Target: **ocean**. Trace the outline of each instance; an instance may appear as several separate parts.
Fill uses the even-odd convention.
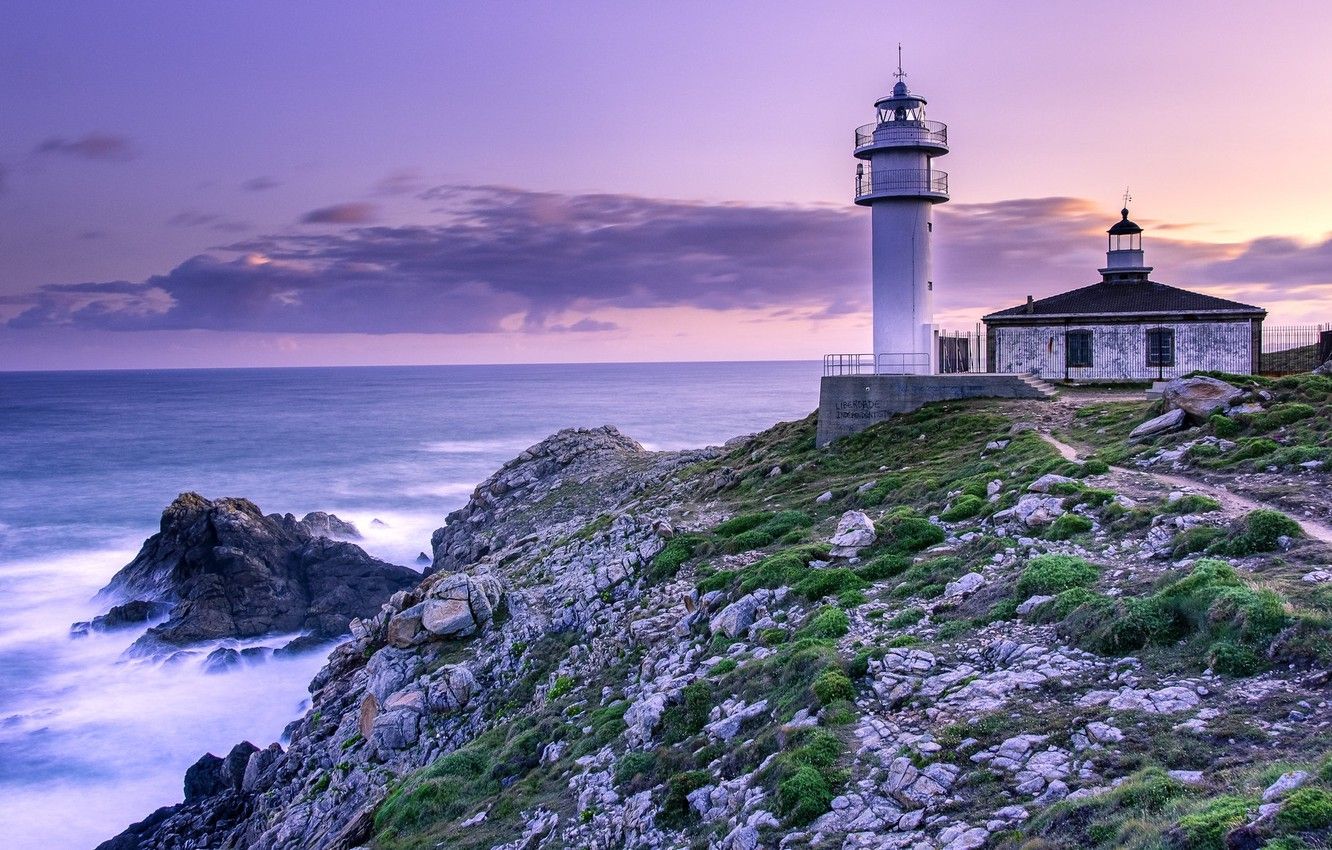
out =
[[[100,612],[90,599],[154,531],[162,511],[179,492],[248,497],[267,513],[325,510],[357,523],[371,555],[413,567],[447,513],[463,504],[473,487],[508,459],[559,428],[613,424],[651,450],[711,445],[805,415],[817,407],[819,364],[808,362],[329,368],[49,373],[0,373],[0,819],[7,847],[89,849],[157,808],[181,800],[183,771],[207,750],[221,755],[240,739],[268,745],[307,705],[306,686],[325,658],[307,655],[206,676],[195,663],[164,665],[121,657],[142,629],[70,639],[69,624]]]

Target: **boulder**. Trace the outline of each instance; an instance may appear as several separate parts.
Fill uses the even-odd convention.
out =
[[[1203,422],[1214,413],[1223,411],[1243,398],[1245,391],[1218,379],[1204,376],[1172,379],[1164,388],[1162,396],[1166,411],[1183,410],[1194,422]]]
[[[735,638],[746,632],[755,621],[758,613],[766,604],[770,595],[769,590],[761,589],[743,597],[727,606],[710,620],[709,627],[713,634],[724,634],[728,637]]]
[[[465,708],[477,689],[476,680],[468,668],[461,665],[449,665],[442,668],[433,675],[425,691],[425,703],[428,710],[434,714],[452,713]]]
[[[219,648],[212,651],[204,660],[202,669],[204,673],[211,674],[224,673],[241,664],[240,652],[232,648]]]
[[[947,584],[943,594],[943,598],[954,598],[971,594],[985,584],[985,578],[979,573],[971,572]]]
[[[98,596],[104,599],[131,598],[139,602],[172,606],[168,620],[150,629],[136,644],[136,650],[153,653],[200,642],[228,638],[246,639],[274,633],[302,632],[326,639],[345,635],[352,617],[371,618],[392,592],[415,585],[420,577],[414,570],[376,560],[355,545],[315,536],[289,516],[266,516],[249,500],[228,498],[211,501],[193,493],[183,493],[163,513],[159,532],[148,539],[132,562],[120,570]]]
[[[1025,525],[1029,527],[1039,527],[1051,524],[1060,516],[1065,513],[1062,498],[1037,494],[1026,494],[1021,497],[1013,509],[1014,515]]]
[[[1130,440],[1138,440],[1177,430],[1183,427],[1186,421],[1186,412],[1182,409],[1175,409],[1142,423],[1132,430],[1129,436]]]
[[[836,531],[830,542],[833,548],[830,554],[834,557],[854,557],[860,550],[873,545],[877,536],[877,531],[873,521],[864,512],[852,510],[843,514],[839,520]]]
[[[1030,484],[1027,489],[1031,492],[1047,494],[1059,488],[1064,485],[1076,485],[1077,483],[1075,479],[1065,476],[1050,473],[1042,476]]]

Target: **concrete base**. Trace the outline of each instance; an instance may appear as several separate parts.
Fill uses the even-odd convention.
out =
[[[1010,374],[875,375],[826,376],[822,377],[816,443],[823,446],[841,437],[856,433],[898,414],[914,411],[931,402],[972,398],[1049,398],[1049,393],[1021,376]]]

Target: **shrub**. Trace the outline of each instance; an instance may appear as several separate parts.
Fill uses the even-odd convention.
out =
[[[913,635],[898,635],[888,641],[886,645],[889,648],[909,647],[921,644],[922,642],[919,638]]]
[[[1278,538],[1283,536],[1294,538],[1304,536],[1299,524],[1284,514],[1277,511],[1261,508],[1244,515],[1239,524],[1239,533],[1213,547],[1217,553],[1241,557],[1261,552],[1272,551],[1279,548]]]
[[[798,594],[810,600],[816,600],[831,595],[838,595],[846,591],[859,591],[868,585],[854,570],[843,567],[839,568],[808,570],[806,575],[792,589]]]
[[[1037,607],[1032,613],[1034,619],[1040,622],[1053,622],[1065,619],[1075,610],[1082,606],[1091,604],[1098,600],[1109,599],[1082,587],[1075,587],[1057,594],[1054,598]]]
[[[1240,425],[1234,420],[1227,416],[1218,413],[1210,416],[1208,421],[1212,428],[1214,434],[1218,437],[1227,438],[1233,437],[1239,433],[1240,429]]]
[[[814,693],[822,703],[827,704],[839,700],[854,700],[855,692],[853,684],[850,678],[840,670],[830,669],[819,676],[812,685]]]
[[[901,611],[891,619],[887,621],[886,625],[891,628],[905,628],[920,622],[925,616],[925,611],[918,607],[909,607]]]
[[[1205,551],[1215,544],[1228,536],[1224,529],[1213,526],[1197,525],[1184,530],[1175,535],[1172,541],[1172,556],[1177,559],[1193,553]]]
[[[712,693],[711,686],[705,681],[697,680],[684,687],[682,694],[682,698],[685,727],[692,734],[702,731],[712,707]]]
[[[653,559],[649,571],[649,578],[655,582],[667,580],[674,577],[681,566],[693,556],[695,549],[701,538],[694,535],[677,535],[669,540]]]
[[[1125,781],[1112,792],[1115,802],[1122,807],[1140,809],[1150,812],[1159,812],[1170,802],[1183,794],[1185,789],[1183,785],[1158,768],[1149,768]]]
[[[626,753],[620,758],[616,768],[615,777],[617,784],[624,785],[636,784],[635,781],[652,776],[656,769],[658,761],[657,755],[650,751],[631,751]]]
[[[705,770],[692,770],[672,775],[667,782],[667,793],[662,805],[662,814],[667,816],[666,821],[678,823],[684,820],[690,812],[687,795],[691,792],[710,783],[712,779],[712,774]]]
[[[731,537],[757,528],[775,517],[775,513],[767,512],[738,515],[717,525],[713,530],[714,534],[724,537]]]
[[[1332,825],[1332,794],[1321,788],[1305,787],[1295,790],[1282,805],[1276,816],[1278,825],[1296,831],[1306,831],[1322,829]]]
[[[1222,505],[1216,500],[1210,497],[1198,494],[1187,494],[1172,502],[1167,502],[1164,511],[1175,514],[1187,514],[1202,513],[1220,510]]]
[[[798,736],[799,745],[781,757],[778,767],[779,774],[784,776],[777,787],[777,809],[788,825],[797,826],[808,823],[830,809],[835,789],[845,781],[845,775],[836,769],[836,764],[843,751],[843,745],[836,736],[824,729],[814,728]]]
[[[1094,583],[1099,577],[1098,569],[1081,558],[1065,555],[1051,555],[1047,554],[1031,559],[1019,578],[1017,585],[1018,592],[1027,596],[1042,594],[1054,594],[1076,587],[1083,587]]]
[[[839,608],[833,607],[823,607],[798,632],[798,637],[822,639],[835,639],[843,636],[849,632],[850,624],[847,614]]]
[[[856,570],[856,574],[867,581],[877,581],[895,576],[907,570],[911,564],[910,558],[897,554],[884,554],[874,558]]]
[[[776,540],[773,536],[760,529],[754,529],[737,534],[726,541],[724,548],[727,553],[734,554],[750,551],[770,545]]]
[[[1093,475],[1098,475],[1107,473],[1110,469],[1109,465],[1103,460],[1093,458],[1083,462],[1081,469],[1081,477]]]
[[[924,518],[907,515],[888,516],[875,525],[880,536],[886,540],[890,551],[898,553],[912,553],[943,542],[945,538],[944,530]]]
[[[967,494],[961,496],[950,506],[940,514],[940,518],[946,521],[955,522],[976,516],[984,507],[985,503],[983,499],[975,495]]]
[[[710,675],[724,675],[734,670],[738,667],[738,662],[733,658],[724,658],[711,668]]]
[[[780,783],[778,790],[778,809],[789,825],[798,826],[810,822],[830,808],[833,795],[821,773],[815,768],[808,765],[801,765],[795,771],[793,775]]]
[[[574,680],[572,676],[566,675],[561,675],[555,679],[548,693],[549,700],[556,700],[570,692],[574,684]]]
[[[1249,803],[1246,799],[1231,795],[1225,795],[1213,799],[1199,811],[1185,816],[1179,821],[1179,828],[1188,840],[1188,847],[1200,850],[1226,850],[1225,835],[1234,827],[1246,822]]]
[[[1262,660],[1252,649],[1229,640],[1221,640],[1213,644],[1208,651],[1207,664],[1218,673],[1240,677],[1252,675],[1262,668]]]
[[[1093,527],[1093,522],[1086,517],[1072,513],[1065,513],[1056,519],[1047,532],[1047,538],[1053,540],[1067,540],[1078,534],[1089,532]]]

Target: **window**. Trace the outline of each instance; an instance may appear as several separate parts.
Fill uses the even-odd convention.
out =
[[[1093,366],[1092,341],[1092,331],[1070,331],[1065,334],[1066,367],[1089,367]]]
[[[1147,367],[1173,367],[1175,363],[1175,334],[1173,329],[1152,329],[1147,331]]]

